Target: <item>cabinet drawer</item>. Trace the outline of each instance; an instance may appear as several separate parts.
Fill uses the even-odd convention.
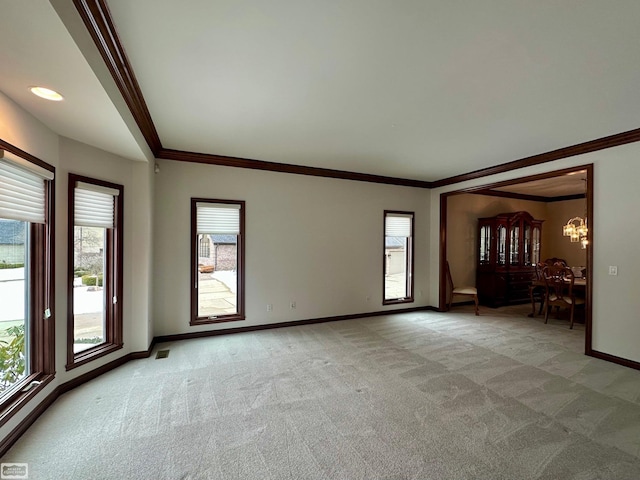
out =
[[[532,281],[533,277],[533,273],[531,272],[522,272],[524,273],[519,273],[511,274],[510,276],[510,280],[513,284],[513,282],[522,283],[529,283]]]

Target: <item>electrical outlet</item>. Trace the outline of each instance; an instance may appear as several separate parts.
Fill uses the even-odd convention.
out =
[[[296,303],[297,302],[293,301],[291,302],[290,303],[290,308],[292,309],[296,309]]]
[[[609,266],[609,275],[616,276],[618,275],[618,267],[616,266]]]
[[[273,311],[273,304],[267,304],[267,311],[269,312]]]

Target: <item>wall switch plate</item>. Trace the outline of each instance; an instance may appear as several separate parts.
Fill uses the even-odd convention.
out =
[[[294,301],[292,302],[290,302],[290,308],[292,309],[296,309],[296,302]]]
[[[618,267],[616,266],[609,266],[609,275],[616,276],[618,275]]]

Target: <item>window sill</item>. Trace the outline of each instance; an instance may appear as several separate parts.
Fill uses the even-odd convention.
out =
[[[8,420],[22,408],[33,398],[44,389],[44,387],[54,379],[55,374],[44,374],[40,373],[31,375],[22,380],[16,387],[15,391],[4,399],[0,405],[0,427],[4,425]],[[40,382],[29,388],[28,387],[34,382]]]
[[[104,343],[97,346],[74,355],[73,360],[66,365],[66,370],[68,371],[101,357],[123,348],[123,343],[116,344],[114,343]]]
[[[399,304],[412,303],[415,301],[413,297],[409,297],[405,298],[384,300],[382,305],[392,305]]]
[[[193,326],[211,324],[229,322],[237,321],[241,321],[245,320],[245,316],[238,314],[236,315],[217,316],[205,317],[199,317],[190,321],[190,325]]]

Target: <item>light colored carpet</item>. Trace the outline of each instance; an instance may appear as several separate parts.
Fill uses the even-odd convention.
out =
[[[394,315],[176,342],[155,347],[170,350],[169,358],[137,360],[63,395],[30,429],[3,458],[2,462],[29,462],[29,479],[247,479],[251,480],[362,479],[492,479],[640,479],[640,372],[582,355],[585,330],[579,325],[571,332],[566,321],[552,319],[548,325],[525,316],[527,309],[484,310],[479,318],[466,306],[445,314],[432,312]]]

